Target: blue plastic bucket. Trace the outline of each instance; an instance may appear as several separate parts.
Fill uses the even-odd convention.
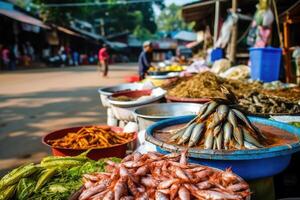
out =
[[[224,53],[223,49],[220,48],[216,48],[212,50],[211,55],[211,62],[213,62],[220,59],[224,58]]]
[[[266,48],[250,48],[250,52],[251,72],[251,79],[255,80],[259,80],[265,82],[269,82],[279,80],[280,71],[280,67],[282,51],[281,48],[276,48],[268,47]]]

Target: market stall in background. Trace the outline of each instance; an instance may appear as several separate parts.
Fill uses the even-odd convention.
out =
[[[288,19],[296,13],[295,9],[299,7],[300,1],[294,4],[284,3],[277,9],[278,1],[261,0],[258,5],[247,9],[247,5],[241,2],[242,14],[238,12],[238,0],[232,0],[232,7],[227,13],[223,10],[229,1],[219,0],[196,2],[183,7],[183,16],[188,20],[196,20],[198,29],[203,28],[202,33],[179,32],[175,40],[166,40],[154,43],[153,65],[148,69],[145,79],[132,83],[126,83],[98,89],[100,102],[107,110],[107,125],[93,125],[82,127],[76,127],[55,131],[45,136],[42,142],[52,150],[53,155],[46,157],[38,164],[28,164],[15,169],[0,180],[0,199],[37,199],[41,198],[66,199],[196,199],[274,199],[276,197],[299,197],[300,177],[298,172],[300,144],[300,86],[291,82],[291,70],[286,62],[290,62],[290,54],[289,42],[282,43],[279,18],[284,21],[286,30],[289,24],[298,23]],[[239,41],[238,36],[242,34],[237,30],[237,23],[241,20],[246,20],[249,25],[248,32]],[[210,33],[202,19],[208,20],[215,10],[214,38]],[[242,53],[236,48],[245,37],[251,47]],[[298,68],[299,49],[295,48],[294,57]],[[293,6],[279,17],[278,13],[288,6]],[[250,18],[242,13],[250,11],[256,14]],[[223,23],[219,23],[221,16],[225,19]],[[285,40],[289,40],[285,29]],[[285,76],[281,73],[285,67]],[[241,22],[241,28],[246,24]],[[191,42],[185,39],[192,38]]]

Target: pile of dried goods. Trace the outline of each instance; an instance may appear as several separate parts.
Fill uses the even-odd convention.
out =
[[[168,86],[168,95],[170,96],[188,98],[213,98],[222,97],[222,93],[219,88],[223,85],[232,91],[235,95],[240,96],[251,93],[262,88],[262,84],[258,82],[248,83],[243,81],[235,80],[228,80],[217,76],[211,72],[204,72],[184,80],[176,82],[173,86]]]
[[[183,155],[175,154],[164,155],[154,152],[150,152],[144,155],[135,153],[128,156],[119,164],[109,162],[110,166],[109,172],[88,174],[84,176],[84,190],[80,195],[79,200],[113,199],[118,200],[128,200],[157,199],[161,200],[174,199],[208,199],[215,200],[220,199],[224,200],[229,199],[239,200],[246,199],[250,194],[249,188],[248,184],[229,170],[221,171],[200,165],[186,163],[188,162],[184,151]]]
[[[266,94],[269,94],[267,95],[257,93],[253,93],[249,95],[245,95],[245,96],[239,99],[239,105],[241,105],[244,109],[249,111],[251,113],[272,114],[281,113],[290,113],[288,114],[300,113],[300,105],[289,100],[285,100],[288,98],[278,98],[271,96],[272,92]]]
[[[132,133],[115,132],[108,126],[94,126],[92,127],[84,127],[78,131],[73,133],[69,133],[65,136],[61,138],[47,141],[51,146],[63,148],[80,149],[101,148],[110,147],[115,145],[127,143],[133,139],[135,135]]]

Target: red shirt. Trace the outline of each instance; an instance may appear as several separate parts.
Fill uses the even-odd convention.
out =
[[[105,48],[101,48],[98,53],[98,58],[100,61],[104,61],[108,59],[109,57],[108,52],[107,54],[107,49]]]

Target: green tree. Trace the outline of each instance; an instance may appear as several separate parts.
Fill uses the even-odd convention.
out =
[[[176,4],[173,3],[161,11],[160,15],[158,16],[156,21],[157,23],[158,29],[161,31],[165,31],[167,32],[181,30],[192,30],[194,23],[185,23],[182,18],[181,10],[181,6],[176,5]]]

